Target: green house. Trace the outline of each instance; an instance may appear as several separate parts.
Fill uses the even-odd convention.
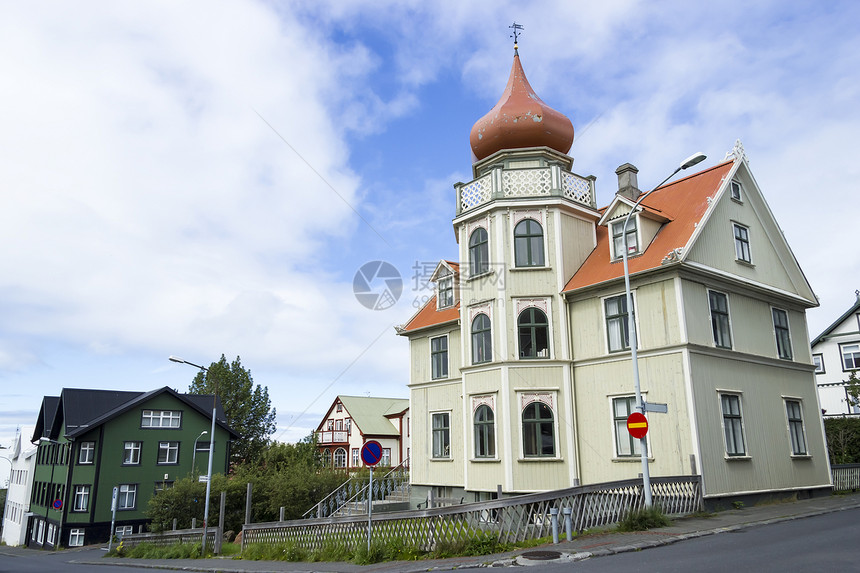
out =
[[[81,389],[64,389],[59,397],[44,396],[32,441],[39,444],[30,505],[30,521],[26,544],[32,547],[78,546],[108,541],[111,526],[113,488],[117,488],[115,532],[120,535],[138,531],[148,521],[144,513],[150,499],[158,490],[171,487],[175,480],[191,475],[205,476],[208,468],[213,405],[216,410],[213,473],[226,473],[229,456],[230,441],[240,436],[228,426],[219,400],[211,395],[182,394],[166,387],[148,392],[137,392]]]

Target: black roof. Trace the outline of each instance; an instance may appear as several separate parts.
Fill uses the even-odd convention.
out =
[[[847,318],[860,309],[860,294],[858,294],[855,304],[851,307],[841,316],[811,342],[811,346],[815,346],[824,340]]]
[[[72,439],[134,408],[142,405],[154,397],[166,393],[187,404],[208,418],[212,415],[213,395],[181,394],[166,386],[149,392],[138,392],[66,388],[62,392],[60,397],[44,396],[42,406],[32,442],[38,441],[39,437],[57,438],[64,420],[66,428],[65,438]],[[219,398],[216,403],[216,423],[230,433],[232,438],[241,437],[228,424]]]

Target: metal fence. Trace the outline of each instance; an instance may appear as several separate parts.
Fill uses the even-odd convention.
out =
[[[518,496],[489,501],[415,511],[384,513],[371,517],[373,539],[380,543],[394,539],[430,552],[440,546],[455,546],[474,538],[491,536],[503,543],[541,538],[551,534],[550,509],[571,508],[573,531],[580,531],[619,522],[627,512],[645,507],[641,479],[634,479]],[[308,550],[321,549],[329,545],[345,545],[349,549],[354,549],[367,542],[368,519],[364,515],[243,525],[242,550],[250,544],[261,543],[267,544],[292,543]],[[668,515],[684,515],[699,511],[703,505],[699,476],[652,477],[653,502]]]
[[[122,542],[124,547],[130,548],[143,543],[148,543],[159,546],[165,546],[172,545],[176,543],[200,543],[202,539],[203,528],[193,528],[187,529],[167,531],[156,533],[150,533],[128,534],[122,536]],[[206,529],[207,537],[206,546],[210,548],[216,547],[216,541],[219,531],[219,527],[210,527]]]
[[[310,509],[303,514],[302,518],[320,518],[349,515],[367,514],[368,476],[359,477],[353,476],[343,484]],[[374,511],[378,511],[381,505],[388,503],[408,502],[410,494],[408,459],[389,471],[381,477],[374,478],[372,496]]]
[[[854,491],[860,488],[860,464],[843,464],[839,465],[831,465],[831,471],[832,475],[833,491]]]

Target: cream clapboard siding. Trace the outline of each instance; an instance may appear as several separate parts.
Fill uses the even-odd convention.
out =
[[[619,458],[616,454],[612,398],[635,395],[631,361],[628,353],[625,358],[574,367],[575,403],[580,443],[579,451],[582,483],[588,483],[635,478],[641,473],[641,458]],[[694,453],[683,373],[683,355],[680,351],[655,355],[644,352],[639,356],[640,381],[643,394],[647,402],[667,403],[669,412],[665,414],[648,413],[650,468],[652,475],[691,475],[690,455]]]
[[[726,294],[728,299],[732,340],[732,350],[745,353],[778,358],[775,334],[771,307],[781,308],[788,313],[790,335],[794,361],[810,365],[811,357],[804,312],[776,301],[769,301],[751,293],[740,293],[719,285],[707,285],[702,283],[686,280],[682,285],[684,302],[686,310],[688,339],[690,343],[706,346],[714,346],[713,334],[710,317],[708,290],[713,290]]]
[[[468,390],[465,406],[466,413],[462,430],[464,436],[468,463],[466,489],[470,491],[497,491],[497,486],[504,483],[504,477],[511,466],[510,456],[506,454],[510,445],[510,433],[507,428],[512,422],[503,415],[502,398],[503,394],[502,379],[502,366],[495,366],[490,369],[471,372],[464,374],[464,385]],[[496,455],[494,459],[475,459],[474,411],[472,398],[488,396],[494,401],[495,433],[495,447]]]
[[[746,174],[745,169],[739,169],[737,178],[743,185],[741,202],[734,201],[727,192],[721,196],[706,226],[690,251],[687,260],[697,262],[713,268],[721,269],[749,280],[773,286],[789,292],[795,292],[815,305],[815,297],[799,269],[763,199]],[[752,265],[737,261],[735,247],[733,223],[738,223],[748,228]]]
[[[595,236],[594,227],[592,222],[557,211],[552,214],[558,217],[563,248],[562,255],[562,267],[560,274],[561,280],[566,280],[572,276],[595,247]]]
[[[430,340],[439,336],[448,335],[448,378],[460,378],[459,370],[462,363],[460,336],[460,329],[454,325],[453,330],[435,329],[426,333],[412,337],[410,343],[411,373],[410,379],[413,384],[431,381],[432,372],[431,365],[431,351]]]
[[[462,412],[461,381],[457,379],[411,387],[411,411],[424,414],[414,418],[412,428],[412,461],[410,467],[412,484],[420,485],[445,485],[462,487],[464,483],[463,469],[464,465],[464,443],[461,429],[463,425]],[[451,457],[446,460],[432,458],[432,414],[436,412],[448,412],[450,416]]]
[[[702,466],[705,496],[713,496],[765,490],[776,490],[828,485],[830,481],[827,458],[814,388],[810,381],[811,373],[791,368],[774,368],[772,364],[759,364],[691,352],[692,384],[703,456],[712,455]],[[749,459],[727,460],[720,396],[718,390],[737,393],[741,396],[742,418],[746,448]],[[811,457],[792,459],[784,396],[801,400],[807,446]]]

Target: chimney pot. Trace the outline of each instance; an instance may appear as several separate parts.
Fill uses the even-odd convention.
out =
[[[629,163],[625,163],[617,168],[615,171],[618,177],[618,189],[617,194],[625,197],[633,201],[637,200],[641,193],[638,187],[638,179],[637,174],[639,170],[633,165]]]

